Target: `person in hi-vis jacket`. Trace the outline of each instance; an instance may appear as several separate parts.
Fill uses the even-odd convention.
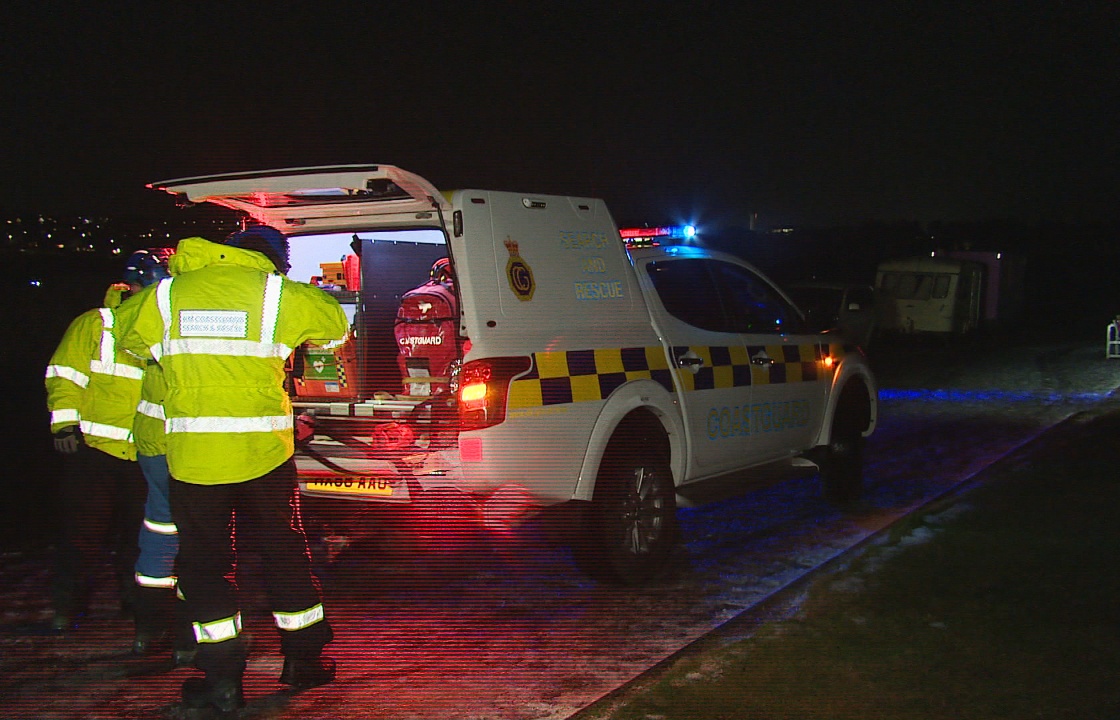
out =
[[[257,225],[232,236],[222,245],[200,238],[181,239],[170,261],[171,276],[144,295],[121,340],[130,351],[148,355],[161,364],[167,385],[164,406],[172,517],[179,533],[178,588],[188,608],[198,646],[194,664],[206,674],[183,683],[182,695],[185,706],[231,712],[244,704],[242,685],[246,654],[236,590],[226,578],[232,567],[231,519],[236,512],[238,532],[253,532],[254,547],[260,549],[270,603],[285,659],[279,680],[301,690],[332,681],[336,665],[321,652],[333,636],[313,573],[300,517],[295,469],[292,406],[284,385],[284,365],[288,356],[305,341],[329,347],[342,342],[350,327],[340,304],[320,289],[288,279],[288,240],[273,228]]]
[[[102,306],[82,313],[70,323],[49,361],[44,378],[55,450],[63,456],[55,504],[58,534],[52,590],[53,629],[62,633],[83,621],[89,606],[93,565],[108,550],[113,551],[122,611],[132,612],[134,603],[133,565],[137,554],[136,537],[143,513],[144,481],[138,463],[132,428],[146,362],[120,348],[116,334],[116,309],[129,289],[128,283],[116,283],[107,290]]]
[[[167,391],[162,369],[154,360],[148,359],[142,381],[140,398],[133,424],[133,433],[138,463],[148,484],[143,519],[137,540],[139,552],[135,564],[135,634],[131,650],[134,655],[144,656],[171,645],[173,666],[189,665],[194,659],[196,643],[183,603],[177,601],[175,562],[178,549],[177,530],[171,518],[168,471],[162,402]],[[117,310],[117,326],[130,326],[131,314],[142,302],[141,294],[161,279],[169,276],[168,261],[174,250],[170,248],[150,248],[136,251],[127,261],[124,278],[132,294]]]

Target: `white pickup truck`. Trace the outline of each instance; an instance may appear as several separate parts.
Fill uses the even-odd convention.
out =
[[[420,176],[383,164],[273,170],[166,181],[150,185],[194,202],[217,203],[289,236],[293,279],[318,285],[341,302],[353,324],[349,340],[337,350],[298,349],[289,364],[289,384],[297,421],[297,460],[302,494],[328,504],[416,503],[432,493],[467,498],[483,523],[494,529],[547,506],[575,508],[570,537],[582,568],[600,580],[641,583],[663,568],[677,535],[676,509],[709,479],[735,477],[747,484],[784,466],[817,464],[825,495],[839,503],[851,502],[860,490],[863,440],[877,424],[877,387],[862,353],[832,335],[807,332],[802,315],[779,289],[746,262],[690,243],[625,242],[602,200],[486,190],[439,191]]]

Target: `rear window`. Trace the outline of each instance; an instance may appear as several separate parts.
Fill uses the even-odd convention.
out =
[[[661,303],[669,314],[687,324],[701,329],[719,332],[735,332],[733,320],[728,313],[713,277],[707,260],[695,259],[649,262],[647,269]]]

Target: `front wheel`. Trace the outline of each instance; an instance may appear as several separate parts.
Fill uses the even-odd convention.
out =
[[[577,560],[586,573],[599,580],[615,584],[636,585],[648,581],[662,569],[676,541],[677,529],[675,491],[671,469],[667,461],[655,452],[647,452],[644,456],[632,450],[618,450],[606,456],[598,477],[594,498],[586,511],[583,536],[577,540]]]

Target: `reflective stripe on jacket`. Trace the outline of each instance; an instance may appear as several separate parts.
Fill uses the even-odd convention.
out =
[[[182,239],[170,263],[173,277],[160,281],[153,293],[146,293],[122,336],[125,347],[159,361],[168,387],[164,404],[168,462],[174,479],[197,484],[220,484],[246,481],[263,476],[293,455],[291,400],[284,389],[284,362],[293,349],[306,341],[321,345],[341,342],[350,327],[338,302],[319,289],[278,275],[262,253],[216,244],[201,238]]]
[[[51,431],[55,432],[68,426],[79,425],[87,445],[123,459],[136,460],[136,451],[132,434],[133,420],[139,398],[145,362],[122,349],[114,336],[115,315],[113,310],[105,307],[84,312],[70,324],[49,362],[45,378],[48,408],[51,414]]]

